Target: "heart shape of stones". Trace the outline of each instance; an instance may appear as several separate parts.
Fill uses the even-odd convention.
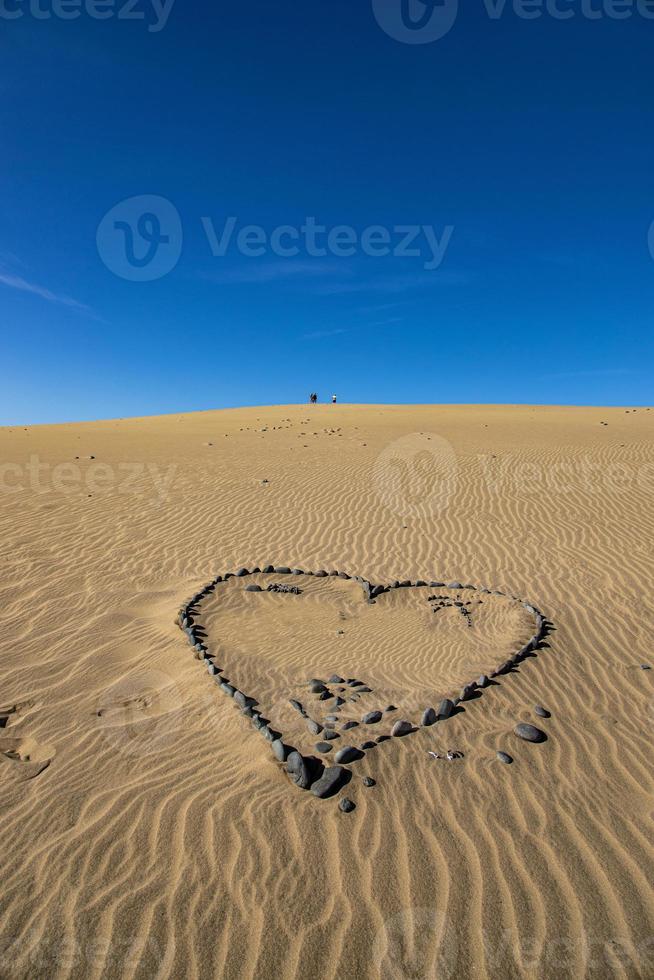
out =
[[[429,580],[395,581],[390,584],[375,584],[364,578],[343,572],[322,570],[311,572],[302,569],[268,565],[217,576],[188,600],[179,611],[176,622],[187,637],[197,659],[202,662],[222,692],[233,699],[243,714],[269,743],[275,758],[285,766],[289,777],[297,787],[310,790],[318,797],[332,796],[352,775],[344,767],[364,757],[366,750],[389,738],[383,735],[375,741],[364,742],[359,748],[348,745],[336,752],[334,760],[337,764],[326,769],[320,759],[303,754],[285,742],[282,733],[272,728],[257,701],[228,680],[207,643],[206,631],[200,619],[202,603],[224,583],[256,574],[275,577],[267,586],[267,592],[291,594],[302,592],[294,582],[294,576],[308,576],[323,579],[332,577],[358,583],[368,604],[375,604],[379,597],[396,589],[443,589],[458,593],[458,599],[441,595],[427,595],[432,613],[444,608],[453,608],[463,615],[463,621],[471,626],[469,607],[475,602],[481,605],[481,596],[498,597],[518,605],[533,619],[533,631],[531,637],[495,668],[464,684],[458,696],[443,698],[438,707],[428,706],[421,708],[420,728],[444,721],[457,711],[460,703],[478,697],[496,676],[506,674],[538,648],[548,629],[547,620],[533,604],[498,591],[458,582],[441,582]],[[329,711],[338,712],[345,701],[356,701],[370,689],[359,680],[332,675],[327,681],[317,678],[308,682],[309,692],[321,701],[333,701]],[[324,725],[311,718],[299,700],[292,698],[288,702],[305,719],[309,733],[330,740],[339,736],[333,729],[337,714],[328,715]],[[394,720],[390,734],[396,737],[420,730],[404,718]],[[392,705],[382,711],[369,711],[361,720],[365,726],[379,723],[386,714],[395,710]],[[244,592],[264,592],[260,584],[244,585]],[[326,753],[332,751],[331,741],[319,743],[319,751]],[[348,722],[341,726],[341,732],[356,727],[358,723]]]

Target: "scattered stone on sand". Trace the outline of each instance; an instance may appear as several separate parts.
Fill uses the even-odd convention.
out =
[[[245,694],[239,690],[235,690],[233,696],[234,701],[239,707],[244,708],[248,707],[249,700]]]
[[[369,687],[364,685],[357,688],[357,693],[372,693],[372,689]]]
[[[376,785],[376,781],[371,777],[369,776],[365,776],[362,780],[364,786],[369,787]]]
[[[336,739],[340,737],[338,733],[332,730],[325,729],[322,734],[323,739],[328,740],[332,740]]]
[[[220,688],[226,695],[233,696],[235,692],[235,688],[231,685],[227,683],[223,682],[220,684]]]
[[[291,750],[288,746],[285,745],[281,739],[275,739],[271,744],[272,751],[279,762],[285,762]]]
[[[641,670],[650,670],[651,668],[652,667],[648,664],[641,664],[640,667]]]
[[[337,714],[329,714],[327,715],[326,716],[326,721],[334,723],[338,721],[339,719]]]
[[[321,741],[317,743],[316,742],[315,747],[316,751],[320,753],[327,753],[331,751],[333,747],[330,742]]]
[[[395,737],[402,736],[408,734],[412,731],[412,725],[408,720],[400,719],[392,726],[391,735]]]
[[[335,762],[342,764],[347,764],[358,760],[364,757],[364,753],[360,750],[353,746],[345,746],[336,753],[335,757]]]
[[[439,705],[438,714],[438,718],[446,719],[450,717],[455,707],[453,703],[450,699],[443,699]]]
[[[311,785],[311,793],[319,798],[325,798],[336,792],[346,777],[346,771],[340,766],[335,766],[326,768],[320,778]]]
[[[515,734],[522,739],[530,742],[539,743],[547,740],[547,736],[543,731],[532,725],[527,723],[519,723],[514,729]]]
[[[490,684],[489,678],[485,675],[481,675],[477,681],[477,686],[480,688],[485,688]]]
[[[255,592],[255,593],[264,591],[260,588],[262,587],[256,584],[252,584],[247,586],[246,585],[245,591],[250,592]]]
[[[327,689],[324,683],[318,679],[313,679],[309,681],[308,685],[310,693],[318,694],[323,692],[327,690]]]
[[[504,763],[509,764],[513,763],[513,758],[507,753],[503,751],[497,751],[497,756],[498,760]]]
[[[335,706],[340,708],[345,702],[343,698],[339,696],[338,695],[335,699]]]
[[[374,710],[367,713],[362,717],[361,722],[367,725],[376,724],[381,721],[383,715],[381,711],[377,710]]]
[[[437,715],[435,709],[432,707],[427,707],[424,711],[421,718],[421,726],[430,726],[434,724],[437,719]]]
[[[365,740],[360,746],[361,751],[365,751],[376,747],[377,743],[371,740]]]
[[[292,751],[288,756],[286,762],[288,775],[297,786],[303,789],[308,789],[310,784],[310,776],[306,761],[300,753],[296,751]]]
[[[301,703],[294,699],[290,699],[289,704],[297,711],[302,714],[304,713],[304,709]]]
[[[341,727],[341,731],[347,731],[353,728],[358,727],[358,722],[350,720],[344,723]]]
[[[323,730],[323,726],[318,722],[310,718],[307,721],[307,728],[310,733],[314,735],[319,735]]]
[[[542,718],[547,718],[551,717],[551,713],[541,705],[537,704],[534,708],[534,711],[536,715]]]
[[[343,678],[338,675],[333,675],[328,679],[328,683],[338,685],[345,683]]]
[[[351,799],[345,797],[341,799],[339,805],[339,809],[343,812],[348,813],[354,810],[356,805]]]
[[[318,700],[323,701],[331,699],[334,696],[327,690],[326,690],[319,694],[318,699]]]
[[[392,712],[397,710],[396,706],[392,704],[390,704],[384,709],[384,713],[387,713]]]

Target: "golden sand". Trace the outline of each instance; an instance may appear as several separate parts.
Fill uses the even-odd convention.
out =
[[[603,408],[327,405],[270,407],[53,426],[0,428],[0,494],[2,541],[0,687],[0,977],[378,978],[651,977],[654,973],[654,859],[652,851],[654,679],[651,627],[653,620],[654,412]],[[337,569],[383,584],[406,578],[472,583],[532,601],[554,626],[539,651],[449,720],[379,745],[351,766],[352,780],[338,797],[322,801],[292,785],[264,741],[193,657],[174,620],[181,603],[218,573],[268,564]],[[243,592],[264,575],[227,582],[203,607],[208,640],[229,677],[264,704],[273,723],[309,754],[315,741],[287,700],[296,697],[325,718],[305,682],[334,672],[363,680],[373,691],[343,709],[348,720],[391,702],[415,725],[423,708],[502,660],[530,634],[518,607],[496,597],[473,609],[470,627],[455,606],[433,613],[422,590],[397,590],[367,606],[356,582],[296,577],[302,597]],[[512,732],[520,720],[538,724],[549,736],[541,746],[521,742]],[[339,747],[388,732],[387,721],[343,735]],[[464,754],[453,762],[429,757],[450,747]],[[344,794],[357,804],[348,815],[337,808]],[[500,748],[515,757],[511,766],[496,760]],[[552,712],[545,721],[534,716],[535,703]]]

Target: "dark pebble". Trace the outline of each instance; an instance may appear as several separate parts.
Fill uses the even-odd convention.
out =
[[[288,775],[297,786],[303,789],[308,789],[310,784],[310,776],[306,761],[298,751],[292,751],[288,756],[286,762]]]
[[[341,727],[341,731],[347,731],[353,728],[358,727],[358,722],[354,721],[346,721]]]
[[[354,810],[356,805],[353,801],[346,797],[341,799],[339,805],[339,809],[343,812],[348,813]]]
[[[364,753],[360,750],[353,746],[345,746],[336,753],[335,757],[335,761],[340,764],[347,764],[358,760],[364,757]]]
[[[422,714],[421,723],[422,726],[430,726],[434,724],[437,720],[437,716],[434,707],[427,707]]]
[[[547,736],[543,731],[532,725],[527,723],[519,723],[514,729],[515,734],[522,739],[530,742],[539,743],[547,740]]]
[[[338,733],[332,730],[325,730],[323,733],[323,738],[326,740],[332,740],[336,739],[340,737]]]
[[[369,787],[373,787],[376,783],[376,782],[372,777],[366,776],[362,778],[362,781],[364,786]]]
[[[376,724],[381,721],[382,717],[382,712],[378,710],[374,710],[367,713],[361,719],[362,723],[368,725],[372,724]]]
[[[316,721],[312,719],[307,719],[307,728],[310,733],[314,735],[318,735],[322,732],[323,728],[321,724]]]
[[[321,777],[311,785],[311,793],[320,798],[325,798],[336,792],[346,777],[345,775],[347,771],[338,765],[325,769]]]
[[[396,737],[406,735],[412,731],[412,726],[410,722],[406,720],[398,720],[393,726],[391,730],[391,735]]]
[[[256,584],[251,584],[251,585],[246,586],[245,591],[250,592],[261,592],[262,590],[261,586],[260,586]]]
[[[542,718],[547,718],[551,717],[551,713],[541,705],[537,704],[534,708],[534,711],[536,715]]]
[[[333,747],[329,742],[322,741],[315,744],[315,748],[317,752],[322,753],[327,753],[331,751]]]
[[[497,751],[497,756],[498,760],[504,763],[509,764],[513,763],[513,758],[507,753],[503,751]]]

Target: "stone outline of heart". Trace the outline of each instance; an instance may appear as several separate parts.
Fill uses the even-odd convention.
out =
[[[529,641],[494,670],[464,685],[459,696],[452,699],[443,699],[437,712],[432,706],[424,709],[420,727],[426,727],[447,719],[461,702],[470,698],[475,691],[485,689],[491,679],[508,672],[538,647],[548,631],[548,622],[536,605],[501,591],[458,582],[449,583],[423,579],[395,581],[389,585],[373,584],[365,578],[339,571],[312,571],[268,564],[262,568],[241,568],[237,571],[218,575],[189,599],[180,609],[175,622],[186,635],[197,659],[203,662],[209,674],[214,677],[222,692],[233,698],[244,714],[251,718],[253,726],[269,741],[277,762],[286,763],[286,771],[297,787],[311,790],[318,796],[330,795],[342,785],[346,770],[340,765],[326,768],[316,777],[306,759],[299,751],[283,743],[283,735],[270,729],[261,712],[253,707],[258,704],[256,699],[249,697],[222,677],[222,668],[217,666],[214,657],[195,631],[203,626],[196,619],[198,608],[203,599],[215,590],[216,586],[232,578],[241,578],[253,574],[298,575],[312,575],[316,577],[336,577],[357,582],[362,588],[369,603],[374,603],[377,596],[397,588],[425,587],[475,591],[481,594],[503,596],[521,604],[534,617],[535,631]],[[419,730],[406,721],[400,719],[392,728],[391,735],[405,735]],[[357,749],[357,756],[351,762],[363,757],[364,753]]]

